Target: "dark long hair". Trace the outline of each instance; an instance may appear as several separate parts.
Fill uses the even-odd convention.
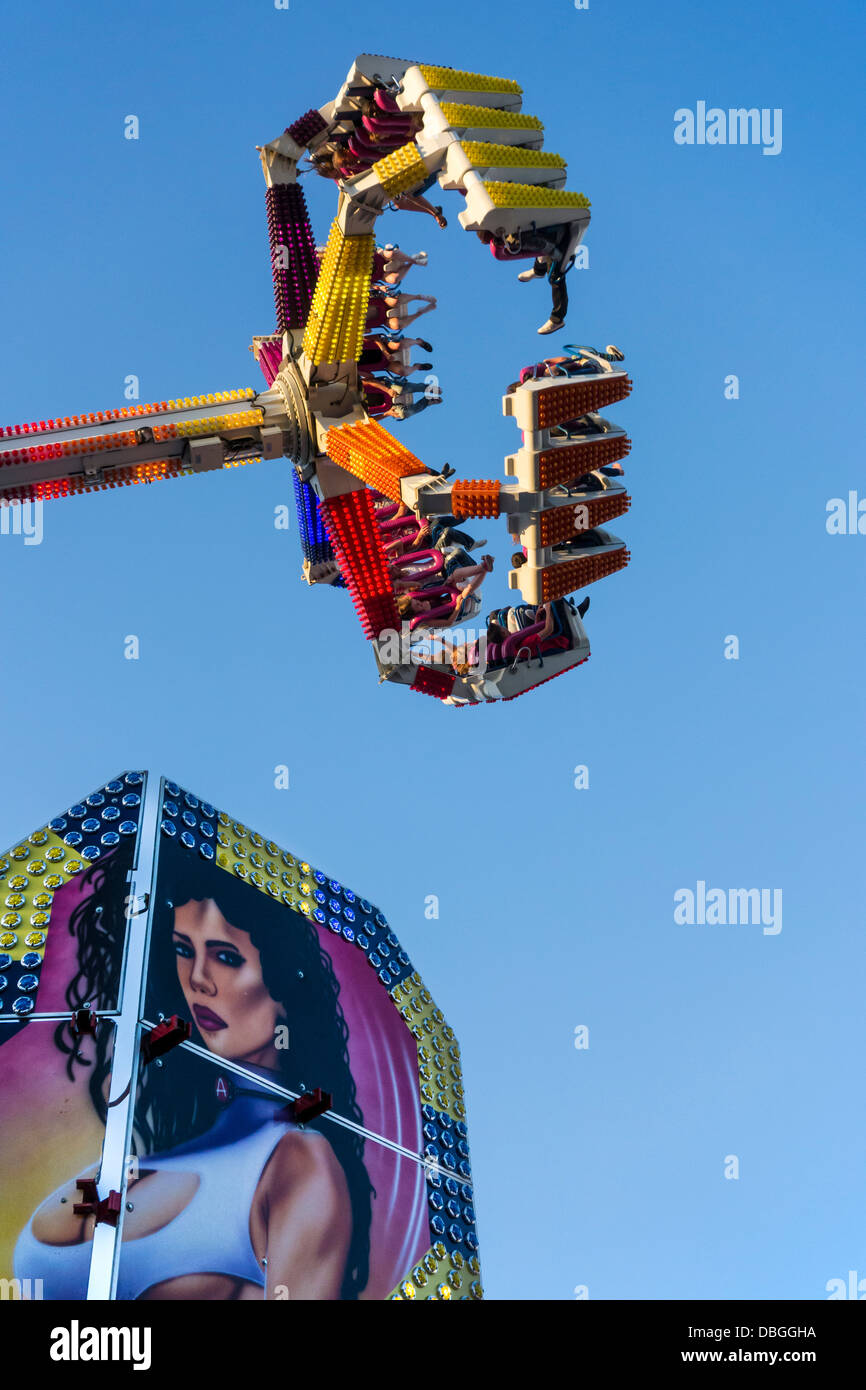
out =
[[[69,934],[77,938],[76,971],[64,992],[69,1011],[79,1010],[86,1002],[93,1008],[110,1009],[117,1005],[126,928],[126,904],[130,872],[134,862],[135,843],[133,839],[124,842],[82,874],[78,882],[91,890],[71,912],[68,925]],[[67,1020],[55,1028],[55,1042],[59,1049],[68,1055],[66,1070],[70,1080],[74,1079],[74,1062],[91,1065],[79,1052],[79,1041],[73,1033]],[[104,1119],[105,1107],[103,1088],[109,1069],[106,1053],[108,1040],[104,1036],[102,1048],[97,1047],[97,1060],[90,1078],[90,1092],[98,1112]]]
[[[277,1050],[277,1083],[292,1091],[319,1086],[332,1094],[334,1112],[362,1126],[363,1117],[349,1063],[349,1032],[339,1000],[340,986],[327,953],[321,947],[316,929],[304,916],[176,843],[161,841],[149,961],[145,1012],[152,1023],[158,1014],[187,1016],[187,1006],[178,979],[176,955],[171,943],[175,906],[212,898],[230,925],[247,933],[260,954],[264,983],[273,1000],[283,1007],[289,1030],[289,1048]],[[134,1121],[133,1152],[144,1154],[161,1153],[209,1132],[226,1107],[217,1099],[215,1087],[201,1088],[202,1060],[181,1047],[168,1054],[165,1069],[141,1069]],[[316,1128],[325,1133],[346,1177],[352,1212],[352,1234],[341,1291],[342,1299],[357,1299],[369,1277],[370,1225],[373,1190],[363,1161],[364,1139],[342,1125],[317,1123]],[[94,996],[98,982],[85,974],[84,959],[98,976],[104,959],[82,944],[87,932],[103,926],[110,909],[102,897],[111,884],[108,874],[98,882],[79,923],[79,970],[66,995],[72,1009]],[[107,1112],[104,1085],[109,1070],[107,1029],[102,1028],[96,1037],[96,1056],[89,1084],[94,1106],[103,1120]],[[192,1019],[192,1041],[207,1046]],[[73,1048],[67,1067],[70,1077],[76,1056]],[[61,1027],[55,1036],[64,1051],[71,1050],[61,1041]]]

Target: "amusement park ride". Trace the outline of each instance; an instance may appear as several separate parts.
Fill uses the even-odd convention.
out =
[[[523,433],[519,449],[504,462],[508,481],[464,480],[428,468],[373,417],[375,389],[360,365],[384,290],[373,281],[383,261],[374,237],[377,218],[395,202],[408,206],[435,182],[466,199],[458,221],[503,262],[517,261],[553,278],[567,270],[590,222],[586,197],[564,190],[566,167],[561,156],[542,150],[543,123],[522,111],[517,82],[368,54],[358,57],[334,100],[302,116],[262,148],[277,332],[253,338],[253,349],[268,388],[231,391],[0,428],[0,504],[46,499],[285,457],[292,461],[306,581],[347,587],[381,677],[457,706],[511,699],[588,659],[590,642],[570,594],[626,566],[630,555],[622,541],[601,528],[630,507],[617,464],[631,448],[626,433],[598,414],[632,390],[618,350],[579,348],[524,372],[503,398],[503,410]],[[495,640],[466,645],[445,665],[425,653],[434,629],[446,630],[473,613],[447,569],[442,548],[420,548],[435,520],[501,517],[518,552],[508,582],[526,603],[496,612]],[[323,255],[318,255],[297,168],[305,154],[339,184],[338,208]],[[409,355],[398,330],[391,380],[405,387]]]

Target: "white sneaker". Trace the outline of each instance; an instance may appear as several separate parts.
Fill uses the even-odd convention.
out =
[[[533,269],[529,269],[518,273],[517,279],[522,282],[528,282],[539,277],[535,273]]]
[[[561,330],[564,326],[563,321],[555,319],[551,317],[537,330],[538,334],[545,335]]]
[[[422,266],[427,264],[428,256],[426,251],[420,251],[410,258],[416,265]]]

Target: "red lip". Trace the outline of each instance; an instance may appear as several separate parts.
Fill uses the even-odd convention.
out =
[[[217,1014],[205,1006],[197,1004],[193,1006],[193,1012],[198,1025],[203,1031],[214,1032],[223,1029],[229,1025]]]

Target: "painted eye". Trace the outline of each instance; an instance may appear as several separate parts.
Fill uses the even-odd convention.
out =
[[[175,953],[182,958],[189,959],[193,958],[194,954],[193,950],[187,943],[176,941],[174,944]]]
[[[217,952],[217,959],[222,963],[234,969],[240,968],[244,963],[244,958],[235,952],[222,950]]]

